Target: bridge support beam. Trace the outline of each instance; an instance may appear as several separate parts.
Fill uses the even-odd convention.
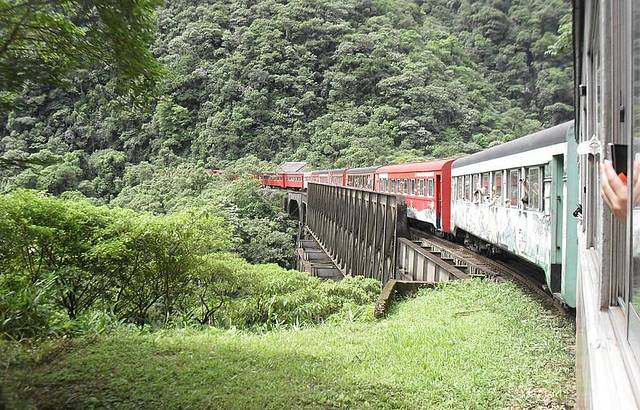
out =
[[[406,237],[408,232],[406,214],[406,205],[402,199],[393,195],[329,185],[309,183],[307,192],[306,225],[309,232],[345,276],[363,276],[377,279],[384,283],[396,277],[396,266],[397,238]]]

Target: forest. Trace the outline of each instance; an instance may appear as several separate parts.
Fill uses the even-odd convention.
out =
[[[149,17],[140,24],[139,45],[125,45],[129,53],[74,58],[46,55],[37,60],[30,56],[13,61],[6,52],[1,56],[0,99],[0,157],[3,162],[29,161],[35,165],[27,169],[2,167],[2,188],[5,192],[17,187],[39,189],[57,195],[65,191],[75,191],[106,204],[130,186],[125,177],[126,168],[147,162],[155,166],[175,166],[185,161],[206,169],[226,169],[241,161],[250,169],[263,168],[289,160],[306,161],[313,167],[363,166],[469,153],[572,118],[569,3],[562,1],[469,0],[387,1],[380,0],[316,1],[177,1],[160,6],[154,1],[142,2]],[[94,38],[71,50],[78,54],[104,46]],[[20,77],[13,74],[16,61],[26,68]],[[147,54],[138,50],[148,44]],[[116,27],[101,34],[118,31]]]
[[[5,395],[19,402],[31,390],[3,382],[30,378],[20,373],[35,356],[64,348],[67,338],[81,344],[100,334],[127,340],[158,331],[211,331],[225,343],[259,343],[253,336],[332,323],[369,322],[381,284],[371,279],[353,278],[327,283],[292,269],[297,225],[281,209],[283,193],[261,189],[251,173],[273,170],[286,161],[306,161],[311,168],[363,166],[450,157],[475,152],[573,118],[570,5],[562,0],[174,0],[74,1],[0,0],[0,366],[9,371],[0,375],[0,409]],[[565,367],[535,373],[535,381],[564,377]],[[480,295],[490,291],[490,283],[461,286]],[[495,289],[504,299],[518,298],[516,290],[503,286]],[[554,360],[567,361],[558,340],[553,340]],[[92,409],[94,396],[83,396],[75,406]],[[537,308],[525,301],[522,313],[538,317]],[[461,388],[472,396],[479,388],[471,383]],[[487,403],[502,403],[505,398],[496,393]],[[449,303],[461,303],[453,286]],[[555,325],[540,320],[539,324],[552,333]],[[311,329],[308,344],[318,343]],[[494,340],[483,336],[472,343]],[[521,336],[535,337],[529,328]],[[35,403],[49,403],[43,395]],[[566,393],[554,391],[554,400]]]

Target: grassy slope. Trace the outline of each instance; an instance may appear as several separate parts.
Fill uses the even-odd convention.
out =
[[[204,331],[178,330],[141,335],[127,330],[91,341],[75,341],[54,349],[34,360],[17,359],[2,376],[6,396],[16,404],[27,400],[41,408],[262,408],[320,407],[429,408],[522,408],[559,407],[573,396],[573,326],[566,320],[549,313],[512,285],[476,281],[424,292],[417,298],[398,304],[387,319],[377,322],[355,322],[323,325],[299,330],[282,330],[260,335],[213,329]]]

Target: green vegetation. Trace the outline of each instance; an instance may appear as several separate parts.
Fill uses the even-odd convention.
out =
[[[186,160],[202,168],[227,168],[248,157],[277,164],[285,160],[305,160],[318,167],[366,165],[465,154],[571,118],[571,74],[566,42],[569,4],[561,0],[510,1],[432,0],[410,1],[303,1],[170,1],[151,18],[156,0],[116,3],[106,1],[72,2],[7,0],[0,2],[1,15],[8,20],[0,34],[16,28],[23,17],[37,19],[33,30],[19,29],[19,35],[0,56],[0,73],[16,73],[15,66],[26,67],[20,73],[33,81],[19,80],[23,87],[13,93],[11,108],[0,112],[0,189],[8,190],[15,186],[43,189],[55,194],[71,189],[107,202],[116,197],[125,186],[122,181],[127,168],[142,163],[167,166]],[[128,82],[145,90],[149,98],[143,100],[122,91],[122,75],[156,78],[157,62],[139,49],[148,43],[166,72],[152,89],[139,79]],[[62,47],[54,55],[20,54],[21,48],[42,49],[39,39],[51,29],[60,34]],[[60,76],[50,66],[63,68],[66,75],[54,84],[40,76]],[[0,81],[0,94],[15,89]],[[44,164],[26,170],[15,164]],[[154,20],[158,22],[155,38],[151,35]],[[124,24],[129,36],[122,39]]]
[[[571,352],[573,328],[569,322],[546,311],[511,284],[474,281],[422,292],[418,297],[396,305],[388,319],[373,323],[362,316],[342,319],[310,328],[282,330],[259,334],[227,330],[172,330],[146,334],[124,329],[108,335],[50,343],[29,347],[6,343],[2,345],[4,356],[2,383],[8,403],[21,403],[50,408],[302,408],[440,408],[445,409],[562,408],[572,400],[573,357]]]
[[[171,1],[162,6],[159,0],[0,0],[0,406],[50,408],[278,408],[301,407],[449,408],[560,407],[572,397],[572,326],[548,313],[509,284],[474,282],[448,285],[397,305],[388,319],[375,323],[371,311],[381,284],[363,277],[327,282],[291,270],[296,223],[280,211],[282,193],[263,192],[251,175],[286,160],[304,160],[316,167],[359,166],[456,155],[480,150],[571,117],[570,22],[567,3],[561,0],[349,0]]]
[[[167,215],[156,215],[115,208],[97,207],[83,200],[63,200],[28,191],[18,191],[0,197],[0,297],[0,335],[16,339],[65,333],[82,333],[98,314],[111,321],[132,323],[142,328],[146,325],[161,326],[196,323],[223,327],[266,328],[282,325],[299,325],[319,322],[349,306],[354,307],[371,304],[380,288],[379,282],[360,278],[346,280],[339,283],[325,282],[302,273],[283,269],[275,265],[251,265],[240,258],[227,254],[238,240],[230,226],[226,225],[224,212],[214,207],[193,207]]]
[[[24,85],[56,83],[60,76],[65,76],[75,69],[99,67],[125,81],[128,89],[149,86],[145,83],[154,82],[160,74],[160,65],[147,47],[154,37],[155,24],[153,17],[155,8],[160,4],[160,0],[123,0],[116,2],[105,0],[74,1],[0,0],[0,71],[0,103],[10,101],[10,91],[19,92]]]

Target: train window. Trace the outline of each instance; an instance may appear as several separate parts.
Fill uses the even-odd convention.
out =
[[[457,178],[458,180],[458,200],[463,200],[463,192],[464,186],[463,181],[463,177],[459,177]]]
[[[464,178],[464,189],[463,198],[465,201],[469,201],[471,197],[471,176],[469,175],[465,175]]]
[[[424,179],[419,179],[418,182],[418,194],[419,196],[423,196],[425,195],[424,184]]]
[[[508,190],[509,206],[514,207],[518,207],[519,203],[520,173],[519,169],[510,169],[509,172]]]
[[[628,185],[631,189],[627,207],[628,211],[627,219],[629,226],[628,233],[630,269],[627,281],[629,306],[628,338],[636,357],[640,357],[640,230],[638,221],[640,217],[640,191],[637,183],[640,179],[640,89],[640,81],[640,28],[635,24],[640,15],[640,4],[633,2],[633,16],[634,20],[632,48],[633,79],[632,106],[631,136],[628,141],[630,165],[629,169],[631,181]]]
[[[433,179],[429,179],[427,182],[427,196],[432,197],[434,197],[434,181]]]
[[[523,184],[523,201],[526,205],[527,209],[536,210],[540,210],[541,184],[541,175],[539,167],[532,167],[527,169],[527,175]]]
[[[416,193],[416,181],[415,179],[411,179],[410,182],[410,190],[409,194],[411,195],[415,195]]]
[[[489,173],[483,173],[481,177],[482,202],[488,202],[489,197],[490,175]]]
[[[475,174],[474,176],[473,174],[472,185],[472,196],[471,198],[474,203],[476,203],[480,202],[481,195],[480,188],[480,176],[479,174]]]

